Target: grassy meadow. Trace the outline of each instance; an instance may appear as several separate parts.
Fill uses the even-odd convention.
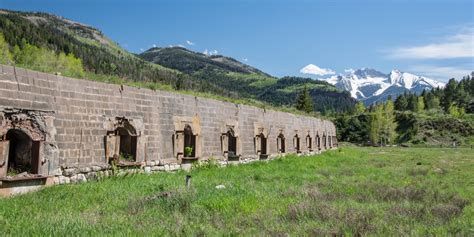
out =
[[[451,235],[474,236],[474,150],[466,148],[453,149],[447,148],[374,148],[345,147],[316,156],[298,157],[292,155],[276,160],[222,168],[211,165],[202,166],[189,172],[139,174],[126,177],[111,177],[98,182],[48,187],[38,192],[10,198],[0,199],[0,236],[51,235],[63,236],[80,235],[148,235],[163,236],[201,235],[214,236],[228,235],[277,236],[284,235],[299,236],[340,235]],[[185,188],[184,181],[187,174],[192,176],[190,189]],[[217,189],[218,184],[226,187]]]

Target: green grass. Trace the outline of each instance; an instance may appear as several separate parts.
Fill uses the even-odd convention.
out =
[[[185,172],[134,175],[130,177],[114,177],[98,182],[50,187],[36,193],[0,200],[0,235],[22,236],[27,235],[152,235],[254,235],[282,235],[288,233],[292,236],[339,234],[354,235],[433,235],[438,236],[455,235],[474,236],[474,152],[470,149],[379,148],[378,148],[346,147],[317,156],[307,157],[290,156],[266,163],[262,162],[223,168],[203,166],[190,172],[192,188],[188,191],[184,187]],[[216,189],[215,185],[225,185],[226,189]]]

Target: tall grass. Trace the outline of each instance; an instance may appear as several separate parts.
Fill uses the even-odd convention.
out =
[[[276,160],[222,168],[213,166],[194,169],[189,174],[181,171],[176,173],[140,174],[127,177],[113,177],[97,182],[50,187],[36,193],[0,200],[0,235],[128,235],[291,235],[295,236],[310,235],[474,235],[474,229],[474,154],[471,149],[380,148],[345,147],[318,156],[304,157],[289,156]],[[184,179],[187,174],[192,175],[191,188],[186,190]],[[225,189],[216,189],[216,185],[224,185]]]

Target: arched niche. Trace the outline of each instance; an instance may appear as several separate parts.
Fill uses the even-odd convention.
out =
[[[282,154],[286,153],[286,142],[284,133],[281,129],[277,138],[277,149],[278,153]]]
[[[114,119],[108,121],[110,122],[105,139],[105,143],[106,163],[113,161],[122,166],[135,166],[144,160],[144,145],[141,141],[141,137],[143,129],[143,123],[138,119],[131,119],[124,117],[117,117]]]
[[[173,151],[174,155],[180,162],[187,161],[191,161],[198,160],[201,155],[201,149],[200,134],[201,130],[200,125],[200,120],[197,116],[195,117],[175,117],[174,120],[175,129],[173,135]]]
[[[307,150],[311,152],[312,150],[313,152],[313,139],[311,135],[309,130],[308,129],[307,134],[305,138],[306,146]]]
[[[301,153],[301,139],[298,133],[298,131],[295,131],[295,134],[293,138],[293,145],[296,152],[297,153]]]
[[[317,132],[316,135],[316,146],[318,150],[321,150],[322,147],[321,142],[321,138],[319,134],[319,132]]]
[[[228,159],[229,160],[239,160],[241,155],[241,147],[239,133],[238,124],[235,120],[231,122],[226,122],[225,126],[221,129],[221,147],[224,157]]]
[[[0,179],[4,178],[8,176],[10,180],[44,177],[43,175],[47,175],[57,166],[58,150],[54,140],[55,130],[53,126],[53,117],[46,114],[46,112],[38,111],[13,109],[0,111]]]
[[[255,122],[254,127],[254,142],[255,152],[259,157],[261,159],[267,159],[269,155],[268,146],[268,137],[269,133],[268,129],[261,124]]]

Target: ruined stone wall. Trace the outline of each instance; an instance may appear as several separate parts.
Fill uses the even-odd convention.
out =
[[[70,78],[48,74],[7,66],[0,66],[0,138],[13,126],[32,125],[31,133],[38,132],[42,137],[41,162],[40,173],[49,176],[63,174],[66,169],[86,167],[107,167],[107,149],[107,134],[125,121],[138,137],[137,152],[137,161],[143,164],[161,165],[176,168],[182,161],[177,151],[180,147],[176,131],[188,123],[197,135],[196,153],[200,160],[205,160],[211,157],[225,161],[221,145],[222,136],[228,126],[234,127],[238,136],[238,148],[241,160],[259,159],[255,148],[256,136],[262,132],[267,138],[269,156],[277,155],[277,135],[284,133],[286,153],[294,153],[293,138],[297,133],[301,143],[301,152],[309,152],[305,144],[305,137],[309,134],[312,138],[313,152],[318,152],[316,135],[327,137],[327,148],[321,140],[321,150],[335,146],[335,140],[331,140],[336,134],[334,125],[329,121],[286,113],[266,110],[258,108],[163,91],[158,91]],[[12,115],[23,118],[13,122]]]

